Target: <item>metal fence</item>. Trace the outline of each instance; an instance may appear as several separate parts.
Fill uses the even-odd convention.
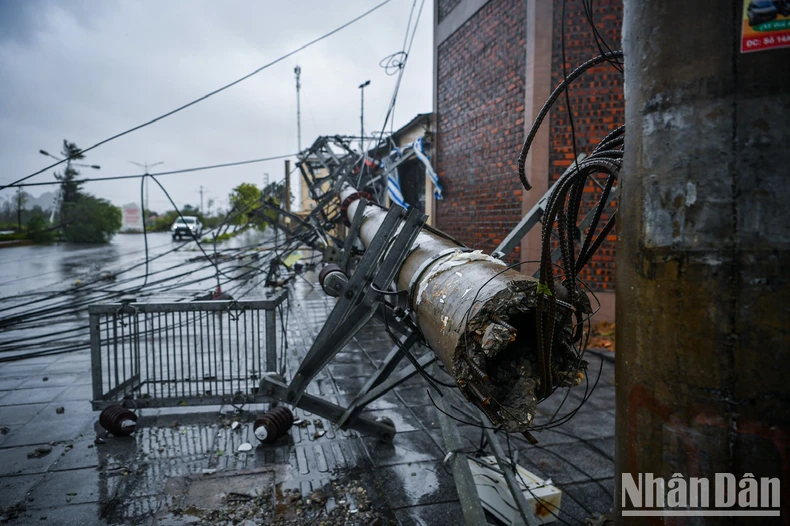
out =
[[[277,337],[278,309],[288,295],[284,290],[270,299],[238,301],[207,301],[164,303],[119,303],[89,306],[92,379],[93,383],[93,407],[97,410],[118,403],[131,407],[152,407],[257,403],[268,400],[258,391],[261,374],[266,371],[276,372],[277,362]]]

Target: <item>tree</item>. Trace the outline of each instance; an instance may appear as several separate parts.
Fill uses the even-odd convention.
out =
[[[21,190],[21,188],[18,188],[15,198],[15,203],[17,215],[17,222],[19,231],[23,230],[22,229],[22,211],[29,197],[29,195]]]
[[[63,226],[64,237],[68,242],[83,243],[104,243],[109,242],[113,235],[122,227],[122,214],[121,209],[113,205],[109,201],[95,197],[89,194],[78,194],[70,214],[70,222]]]
[[[7,198],[3,200],[2,209],[2,214],[3,218],[2,218],[4,222],[10,222],[11,220],[13,208],[13,203],[11,198]]]
[[[75,180],[79,173],[72,165],[72,160],[84,159],[84,155],[76,145],[64,139],[61,154],[67,159],[66,166],[62,174],[55,173],[56,179],[61,182],[61,198],[60,221],[63,225],[70,222],[70,215],[80,194],[81,184]]]
[[[48,224],[44,218],[40,207],[36,206],[32,216],[27,224],[28,237],[33,241],[37,243],[46,242],[51,242],[54,238],[54,234],[51,230],[47,229]]]
[[[265,224],[262,220],[254,218],[252,220],[248,217],[247,213],[255,209],[261,201],[262,194],[260,189],[256,185],[249,183],[243,183],[234,188],[229,196],[229,200],[231,209],[229,215],[231,216],[230,223],[237,226],[245,226],[251,223],[262,230],[265,229]]]
[[[196,216],[200,213],[197,207],[193,207],[192,205],[187,204],[182,208],[181,213],[184,216]]]

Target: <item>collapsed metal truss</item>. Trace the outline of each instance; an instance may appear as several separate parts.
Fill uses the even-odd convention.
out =
[[[448,452],[461,448],[455,423],[448,415],[451,408],[469,420],[480,422],[525,524],[540,523],[512,473],[514,466],[506,457],[489,422],[529,434],[525,429],[507,422],[490,407],[490,396],[473,385],[485,380],[485,368],[473,359],[463,358],[470,347],[481,355],[494,344],[504,349],[517,338],[514,328],[495,311],[475,320],[461,317],[454,320],[464,326],[454,341],[437,343],[436,324],[446,325],[449,318],[432,312],[434,328],[419,323],[414,310],[422,294],[415,281],[430,269],[456,258],[465,261],[470,250],[446,235],[432,230],[433,234],[451,242],[449,246],[436,250],[420,264],[404,273],[403,264],[415,252],[430,245],[423,229],[426,217],[398,206],[385,210],[367,200],[382,200],[388,171],[397,168],[398,161],[381,166],[352,151],[347,137],[322,137],[300,159],[299,167],[316,205],[304,219],[298,218],[295,226],[284,228],[281,220],[273,222],[295,240],[323,252],[326,265],[319,278],[325,292],[339,299],[302,363],[289,381],[275,373],[262,378],[260,392],[327,418],[339,426],[391,441],[396,431],[391,422],[366,417],[363,408],[392,389],[442,359],[446,370],[454,373],[462,394],[479,408],[477,412],[465,410],[438,398],[436,407],[448,413],[439,416]],[[334,404],[305,392],[312,379],[375,314],[382,313],[399,334],[394,346],[376,371],[347,406]],[[465,454],[450,458],[466,521],[470,524],[480,523],[483,514]],[[563,329],[573,327],[571,319],[589,312],[589,304],[570,302],[559,286],[553,300],[560,345],[572,345],[562,339],[578,337],[578,332]],[[540,224],[551,198],[552,188],[502,242],[493,254],[500,259],[510,254],[529,230]],[[591,238],[600,217],[600,209],[617,197],[611,180],[602,190],[601,204],[574,227],[579,235],[587,229]],[[600,244],[586,239],[579,269]],[[361,232],[366,216],[376,216],[374,231]],[[528,299],[534,284],[524,275],[521,293]],[[330,236],[328,232],[344,223],[349,227],[345,235]],[[433,351],[416,357],[411,350],[425,343]],[[444,303],[442,287],[453,283],[438,281],[436,304]],[[469,274],[483,290],[489,276]],[[558,375],[552,362],[552,376],[576,377],[572,368]],[[561,255],[559,248],[550,255],[555,262]],[[404,357],[411,362],[398,369]],[[461,301],[465,294],[460,294],[451,301]],[[509,314],[506,300],[502,312]],[[403,278],[414,273],[414,281]],[[389,302],[385,297],[396,297],[397,301]],[[426,342],[426,332],[434,342]],[[281,218],[290,215],[281,210]]]

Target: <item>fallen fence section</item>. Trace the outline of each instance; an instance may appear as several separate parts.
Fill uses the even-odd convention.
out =
[[[287,291],[280,291],[271,298],[254,300],[204,301],[166,303],[145,303],[127,302],[89,306],[91,359],[94,411],[117,403],[133,408],[258,403],[268,399],[259,392],[260,379],[265,372],[275,372],[277,365],[277,310],[287,297]]]

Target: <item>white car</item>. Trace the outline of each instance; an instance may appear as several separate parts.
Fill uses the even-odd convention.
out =
[[[172,239],[180,239],[185,236],[196,238],[199,238],[202,234],[202,225],[197,217],[191,216],[184,216],[177,219],[171,227]]]

